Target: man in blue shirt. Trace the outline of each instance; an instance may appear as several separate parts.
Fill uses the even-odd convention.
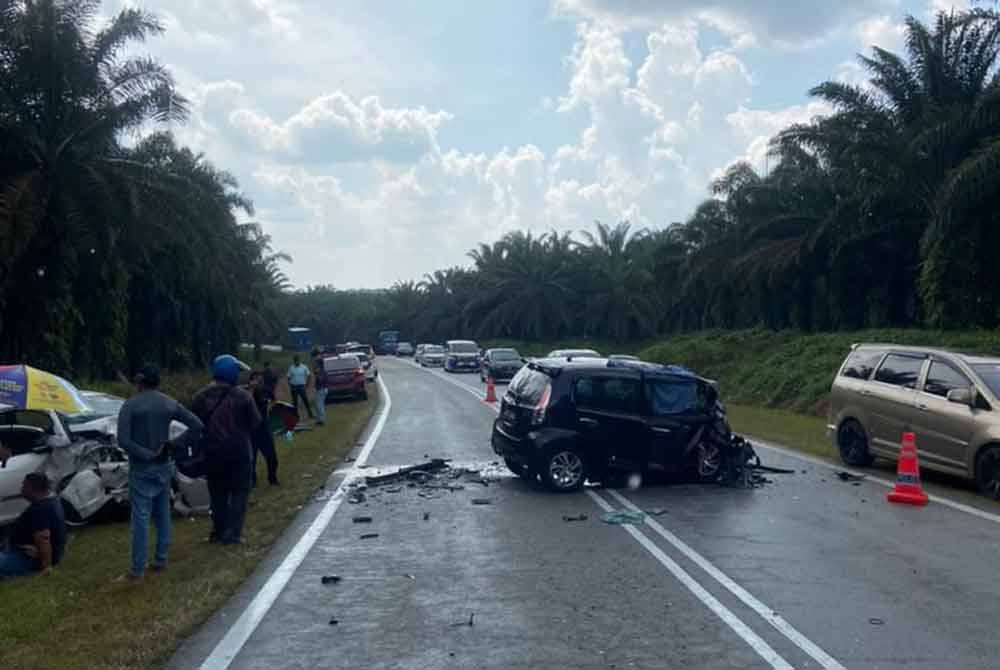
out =
[[[10,539],[10,548],[0,552],[0,578],[37,574],[46,574],[61,561],[66,541],[66,531],[61,501],[52,495],[50,482],[45,474],[37,472],[26,475],[22,483],[21,495],[30,503],[14,524]]]
[[[175,400],[157,390],[160,383],[160,371],[155,366],[146,365],[134,379],[138,393],[124,403],[118,417],[117,439],[120,446],[128,453],[130,466],[129,476],[131,512],[131,565],[130,578],[142,578],[146,567],[149,524],[151,515],[156,528],[156,550],[151,569],[157,571],[165,570],[171,532],[170,489],[174,473],[173,452],[174,444],[170,439],[170,424],[176,420],[188,428],[175,442],[183,445],[197,440],[203,427],[200,419]]]
[[[313,412],[309,402],[306,390],[307,383],[311,373],[308,367],[302,363],[300,358],[297,354],[293,359],[293,363],[288,370],[287,375],[292,401],[298,412],[299,400],[301,399],[311,420],[313,417]]]

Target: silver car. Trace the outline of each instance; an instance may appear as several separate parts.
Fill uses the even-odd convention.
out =
[[[443,367],[445,358],[445,350],[443,346],[438,345],[426,344],[422,348],[416,359],[419,364],[423,367]]]

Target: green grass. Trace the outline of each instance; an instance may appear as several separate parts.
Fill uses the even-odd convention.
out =
[[[0,621],[0,668],[17,668],[77,670],[162,667],[178,645],[230,597],[268,551],[278,536],[355,443],[378,403],[377,391],[368,402],[329,405],[326,427],[296,435],[291,445],[278,439],[281,487],[264,486],[253,491],[245,529],[246,545],[235,549],[206,543],[211,522],[205,517],[189,520],[176,517],[168,572],[148,575],[141,583],[119,583],[114,580],[129,569],[129,531],[127,523],[103,523],[71,533],[64,560],[51,576],[0,581],[0,598],[4,611]],[[197,380],[200,387],[206,376],[199,374],[188,379],[164,378],[164,388],[178,390]],[[259,480],[266,481],[261,462]]]
[[[839,455],[825,435],[826,422],[820,418],[787,411],[740,405],[729,404],[727,408],[728,417],[734,431],[795,448],[806,453],[828,459],[836,459]]]

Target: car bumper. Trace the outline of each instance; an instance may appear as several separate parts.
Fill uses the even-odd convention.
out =
[[[356,385],[352,384],[351,386],[328,387],[327,392],[327,398],[336,398],[351,397],[365,392],[365,387],[362,385]]]
[[[535,451],[533,443],[529,438],[517,438],[504,431],[500,424],[500,420],[498,418],[494,423],[491,440],[493,451],[502,458],[526,465],[530,465],[531,456]]]
[[[429,367],[443,367],[444,363],[443,359],[421,359],[421,363]]]
[[[450,370],[457,371],[465,371],[476,372],[480,370],[480,364],[476,361],[459,361],[455,362],[446,362],[445,367]]]

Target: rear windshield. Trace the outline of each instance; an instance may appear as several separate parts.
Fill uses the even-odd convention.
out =
[[[523,405],[536,406],[550,382],[549,376],[544,373],[524,366],[508,385],[508,392],[514,396],[518,404]]]
[[[513,350],[497,350],[492,353],[492,358],[499,361],[514,360],[519,360],[520,358],[517,352]]]
[[[454,353],[474,353],[478,352],[478,348],[475,343],[467,342],[457,342],[449,345],[450,351]]]
[[[859,379],[869,379],[873,370],[878,363],[885,351],[881,349],[869,349],[865,348],[856,350],[849,355],[842,371],[842,376]]]
[[[359,364],[359,361],[357,357],[351,356],[353,357],[329,358],[324,361],[325,370],[330,371],[337,371],[357,368]]]
[[[972,366],[974,370],[988,387],[995,397],[1000,398],[1000,364],[977,364]]]

